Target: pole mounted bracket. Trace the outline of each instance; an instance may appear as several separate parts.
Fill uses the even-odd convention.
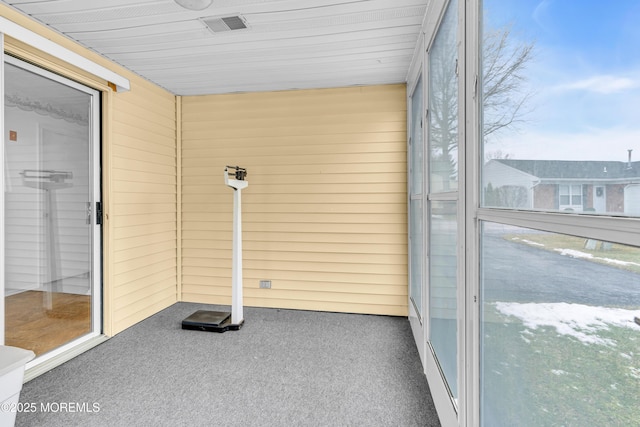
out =
[[[245,180],[247,173],[246,169],[238,166],[226,166],[224,170],[224,176],[225,184],[230,187],[236,190],[241,190],[248,187],[248,181]]]

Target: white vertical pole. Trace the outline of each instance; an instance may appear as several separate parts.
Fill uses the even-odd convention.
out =
[[[242,270],[242,229],[241,206],[241,189],[234,189],[234,205],[233,228],[233,243],[232,266],[232,324],[240,324],[243,320],[243,291],[242,287],[243,283]]]

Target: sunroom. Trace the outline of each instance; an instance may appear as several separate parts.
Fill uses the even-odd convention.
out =
[[[36,358],[26,364],[25,380],[30,380],[178,302],[228,305],[231,301],[232,198],[222,178],[226,165],[246,167],[250,184],[243,192],[244,304],[251,307],[396,316],[408,319],[423,369],[442,426],[634,425],[640,417],[637,401],[640,376],[640,130],[636,103],[640,101],[639,7],[632,2],[484,0],[137,0],[131,1],[19,0],[0,3],[0,31],[3,45],[2,196],[0,255],[3,261],[0,343],[34,351]],[[551,163],[556,169],[571,164],[571,182],[554,182],[555,193],[542,191]],[[503,165],[526,165],[526,173]]]

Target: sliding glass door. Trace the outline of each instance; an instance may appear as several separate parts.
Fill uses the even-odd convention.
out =
[[[4,161],[2,165],[4,176],[4,277],[2,288],[4,295],[5,315],[2,323],[5,344],[33,350],[41,361],[79,342],[100,333],[100,238],[99,209],[100,205],[99,156],[99,94],[91,89],[10,57],[6,57],[4,67]]]

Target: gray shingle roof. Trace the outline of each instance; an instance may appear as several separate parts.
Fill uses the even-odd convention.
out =
[[[496,159],[496,161],[542,179],[593,179],[600,180],[634,178],[640,178],[640,161],[633,162],[605,161],[567,161],[545,160],[526,160],[504,159]]]

